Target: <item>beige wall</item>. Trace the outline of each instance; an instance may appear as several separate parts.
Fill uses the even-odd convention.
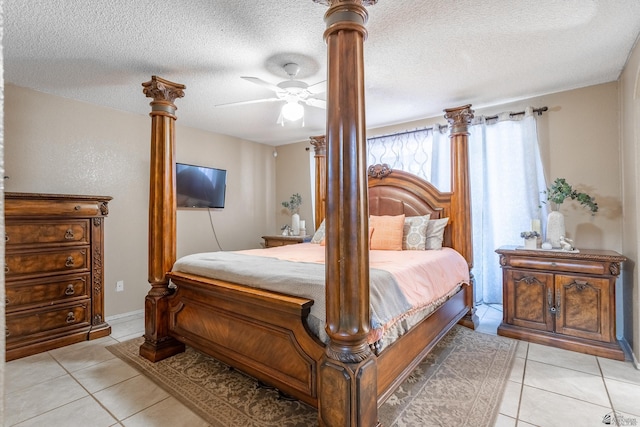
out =
[[[41,93],[7,84],[5,91],[5,174],[11,177],[5,183],[6,191],[106,195],[113,197],[105,224],[105,313],[107,317],[143,309],[145,296],[149,288],[147,280],[148,202],[148,181],[151,120],[148,115],[134,115]],[[261,236],[272,229],[275,219],[275,163],[271,147],[180,126],[180,109],[176,126],[176,161],[220,168],[228,170],[225,209],[210,211],[211,223],[207,210],[178,210],[178,255],[218,249],[211,225],[212,221],[222,249],[229,250],[260,247]],[[115,282],[124,280],[125,292],[115,292]]]
[[[313,196],[311,176],[313,152],[313,148],[308,141],[274,147],[274,151],[277,152],[276,195],[276,223],[272,233],[281,234],[280,230],[283,225],[292,223],[287,209],[283,208],[281,202],[289,200],[292,194],[299,193],[302,198],[302,204],[300,210],[300,219],[306,222],[307,234],[314,234],[312,200]]]
[[[601,209],[595,217],[588,210],[570,202],[563,204],[562,210],[565,215],[567,234],[574,239],[577,247],[586,248],[603,248],[622,251],[622,191],[620,167],[618,90],[616,82],[604,84],[542,96],[508,104],[482,108],[473,107],[476,116],[484,115],[488,116],[503,112],[519,112],[530,106],[535,107],[547,106],[549,111],[536,118],[543,164],[548,183],[559,177],[565,177],[570,184],[594,196]],[[435,123],[445,124],[446,120],[442,116],[404,124],[371,130],[367,135],[372,136],[429,126]],[[456,107],[452,105],[443,108]]]
[[[624,207],[623,236],[623,252],[630,260],[624,264],[623,298],[629,302],[625,307],[624,315],[626,328],[625,333],[627,339],[632,343],[636,366],[640,368],[639,364],[640,356],[640,286],[638,282],[638,259],[640,240],[638,225],[640,218],[640,210],[638,198],[638,192],[640,176],[638,169],[640,162],[640,98],[640,44],[637,43],[627,63],[620,80],[621,132]]]

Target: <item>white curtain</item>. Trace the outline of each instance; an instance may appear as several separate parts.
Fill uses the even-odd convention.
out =
[[[505,113],[489,121],[482,117],[476,118],[470,127],[469,150],[474,262],[475,296],[477,302],[502,303],[502,275],[495,249],[504,245],[522,245],[521,232],[531,230],[531,220],[546,218],[545,204],[540,208],[541,192],[546,188],[537,137],[535,118],[530,107],[524,114],[513,115]],[[450,167],[450,142],[446,125],[433,128],[372,139],[368,140],[369,164],[388,163],[392,168],[410,171],[428,180],[441,191],[450,191],[451,174]]]
[[[532,219],[542,219],[544,214],[540,205],[542,191],[546,188],[537,137],[536,121],[529,108],[524,115],[512,116],[507,112],[488,123],[483,117],[476,119],[470,127],[469,147],[474,261],[473,273],[475,280],[476,301],[487,303],[502,303],[502,274],[495,249],[504,245],[523,245],[520,232],[531,230]]]

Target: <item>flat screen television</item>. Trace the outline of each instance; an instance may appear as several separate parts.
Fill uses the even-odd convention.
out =
[[[177,207],[202,208],[224,208],[225,202],[226,178],[226,170],[220,169],[186,164],[176,163],[176,195]]]

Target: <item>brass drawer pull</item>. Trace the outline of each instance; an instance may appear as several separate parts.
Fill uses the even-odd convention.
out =
[[[65,290],[65,295],[70,296],[70,295],[74,295],[75,291],[73,284],[68,284]]]
[[[74,238],[74,234],[72,229],[67,229],[64,238],[67,240],[73,240]]]
[[[5,336],[8,337],[12,334],[10,332],[7,326],[5,329]]]
[[[74,261],[72,256],[69,256],[66,261],[65,263],[65,267],[69,268],[74,266]]]
[[[6,232],[5,234],[5,242],[8,242],[10,239],[8,234]]]
[[[552,314],[556,314],[556,307],[553,306],[553,298],[552,291],[553,290],[549,289],[547,295],[547,301],[550,313]]]
[[[9,266],[5,265],[5,273],[9,273],[10,269]]]
[[[69,324],[76,322],[76,320],[75,316],[73,312],[70,312],[67,314],[66,323]]]
[[[75,207],[74,205],[74,210],[78,211],[79,209],[80,211],[81,207],[80,205],[76,205]]]

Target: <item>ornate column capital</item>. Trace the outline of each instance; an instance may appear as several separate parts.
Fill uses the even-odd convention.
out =
[[[330,6],[341,3],[359,3],[363,5],[364,6],[368,6],[376,4],[378,0],[312,0],[316,3],[321,4],[326,6]]]
[[[326,136],[324,135],[320,135],[318,136],[311,136],[310,139],[310,144],[314,147],[314,151],[316,156],[325,156],[326,154]]]
[[[150,104],[152,108],[151,114],[167,114],[173,116],[175,119],[175,112],[177,108],[174,103],[175,99],[178,98],[184,97],[184,90],[187,86],[166,80],[153,75],[151,80],[142,84],[143,88],[143,93],[148,97],[153,98],[153,100]]]
[[[452,127],[450,136],[452,137],[456,135],[463,134],[468,135],[468,126],[473,118],[474,111],[470,108],[472,104],[468,104],[463,106],[444,110],[445,114],[444,116]]]

